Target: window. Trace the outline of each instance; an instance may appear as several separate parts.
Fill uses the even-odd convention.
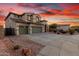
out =
[[[37,16],[36,15],[36,20],[39,21],[39,17]]]
[[[30,20],[30,15],[27,15],[27,20]]]

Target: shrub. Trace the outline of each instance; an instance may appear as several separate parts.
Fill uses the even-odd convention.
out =
[[[75,29],[78,33],[79,33],[79,29]]]
[[[49,24],[49,29],[52,33],[52,30],[55,34],[56,33],[57,25],[58,24],[52,24],[50,26]]]
[[[65,30],[61,29],[58,31],[63,34],[67,33]]]
[[[53,32],[56,33],[57,31],[57,29],[53,29]]]
[[[31,56],[32,54],[32,50],[28,48],[24,48],[23,50],[22,48],[22,55],[25,56]]]
[[[55,28],[57,28],[57,24],[52,24],[48,26],[50,27],[49,28],[57,29]]]
[[[60,34],[60,32],[57,32],[57,34]]]
[[[13,48],[13,50],[16,50],[20,48],[20,46],[19,45],[15,45]]]
[[[75,30],[73,29],[69,29],[69,32],[72,36],[74,34]]]

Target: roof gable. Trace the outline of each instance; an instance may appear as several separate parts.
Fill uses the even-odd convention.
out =
[[[25,13],[21,14],[15,14],[17,13],[10,12],[5,19],[6,22],[7,19],[11,14],[19,16],[23,16],[24,14]]]
[[[32,13],[28,13],[18,14],[11,12],[10,12],[5,19],[6,22],[7,18],[9,18],[11,14],[12,15],[21,16],[21,17],[25,15],[26,14],[32,16],[30,15],[35,15],[36,17],[41,18],[40,15]],[[16,21],[22,21],[22,19],[18,20],[13,20]],[[40,19],[39,21],[41,21]]]

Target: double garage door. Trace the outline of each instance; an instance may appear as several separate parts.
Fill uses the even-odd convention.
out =
[[[41,33],[42,31],[42,27],[32,27],[32,33]]]
[[[26,26],[19,26],[19,34],[28,34],[28,27]]]
[[[28,34],[29,32],[28,31],[28,27],[23,26],[19,26],[19,33],[22,34]],[[41,33],[42,31],[42,27],[32,27],[32,33]]]

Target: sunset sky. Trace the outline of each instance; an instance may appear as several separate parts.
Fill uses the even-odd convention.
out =
[[[43,18],[41,19],[47,20],[49,24],[53,23],[64,24],[79,25],[79,4],[77,3],[15,3],[17,4],[13,3],[3,3],[1,4],[0,5],[0,24],[4,24],[3,23],[4,18],[8,15],[9,12],[13,12],[18,14],[27,13],[34,13],[38,14]]]

